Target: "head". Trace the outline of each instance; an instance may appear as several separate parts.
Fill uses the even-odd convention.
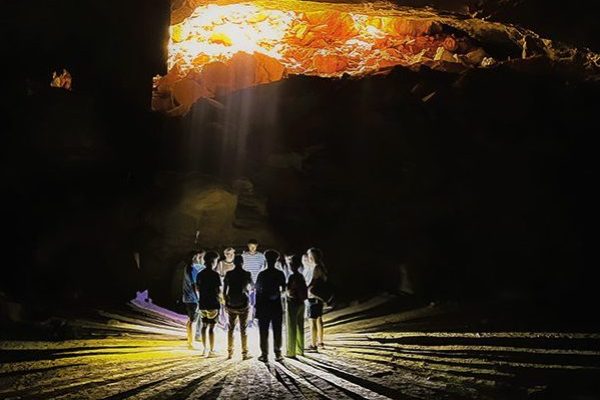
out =
[[[258,245],[258,241],[255,239],[250,239],[247,244],[248,249],[250,253],[253,253],[257,251]]]
[[[240,268],[240,270],[243,266],[244,261],[242,256],[240,255],[235,255],[233,259],[233,261],[235,268]]]
[[[280,256],[280,254],[275,250],[270,249],[265,252],[265,256],[267,263],[268,268],[274,267]]]
[[[192,264],[203,264],[203,260],[205,253],[204,249],[199,251],[194,251],[190,253],[190,259]]]
[[[207,268],[214,269],[216,265],[219,257],[218,253],[217,253],[213,251],[208,251],[204,256],[204,264]]]
[[[298,255],[293,255],[289,263],[291,270],[296,274],[303,265],[302,262],[302,257]]]
[[[290,265],[292,260],[294,256],[293,254],[288,254],[284,255],[284,258],[286,265]]]
[[[231,247],[227,247],[223,252],[224,257],[227,262],[233,262],[235,255],[235,250]]]
[[[306,268],[310,267],[310,263],[309,261],[308,254],[304,253],[306,254],[302,254],[301,259],[302,264],[304,268]]]
[[[321,250],[313,247],[308,250],[307,254],[309,263],[313,264],[314,265],[323,265],[323,255]]]

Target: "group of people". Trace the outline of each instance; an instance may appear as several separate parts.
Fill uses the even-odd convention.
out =
[[[248,348],[247,327],[258,321],[261,354],[259,360],[267,363],[269,352],[269,329],[273,334],[273,352],[277,361],[282,361],[282,327],[285,313],[286,319],[287,343],[286,356],[291,357],[304,354],[304,323],[306,313],[311,322],[311,342],[307,350],[315,351],[324,346],[322,317],[324,304],[331,302],[332,294],[321,250],[312,248],[302,255],[282,255],[274,250],[267,250],[264,254],[258,250],[258,240],[250,239],[247,245],[248,249],[238,256],[233,248],[225,249],[221,258],[215,251],[192,252],[185,268],[183,283],[183,300],[188,315],[187,328],[187,340],[190,349],[197,349],[196,332],[199,328],[204,357],[215,356],[215,327],[221,314],[227,327],[228,359],[232,358],[234,351],[234,330],[239,326],[243,360],[251,358]]]

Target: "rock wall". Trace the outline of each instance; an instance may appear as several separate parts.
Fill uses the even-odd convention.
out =
[[[14,64],[5,63],[9,103],[2,111],[7,128],[3,139],[2,176],[6,238],[1,289],[10,298],[42,303],[122,302],[138,290],[149,288],[156,302],[173,302],[177,267],[188,248],[238,245],[255,235],[266,245],[297,252],[315,244],[323,248],[341,297],[354,297],[386,290],[410,290],[425,299],[527,296],[595,299],[590,270],[594,263],[593,225],[595,160],[590,122],[596,119],[597,84],[567,61],[535,57],[466,73],[396,70],[387,75],[357,80],[302,77],[246,90],[196,105],[185,118],[173,119],[150,113],[151,78],[163,65],[161,41],[170,14],[162,2],[133,2],[119,8],[109,3],[95,3],[91,9],[72,1],[37,2],[39,14],[13,1],[9,15],[22,15],[25,23],[7,25],[17,38]],[[73,92],[48,87],[52,70],[65,66],[73,75]],[[139,253],[140,269],[133,254]],[[410,286],[400,279],[409,276]]]

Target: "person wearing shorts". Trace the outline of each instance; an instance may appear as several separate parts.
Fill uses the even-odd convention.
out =
[[[184,270],[182,293],[182,301],[185,306],[188,319],[186,326],[187,340],[189,349],[194,349],[197,347],[195,340],[197,332],[197,325],[199,321],[198,308],[198,293],[196,285],[196,277],[203,267],[201,262],[204,253],[200,251],[199,252],[193,251],[187,261]]]
[[[324,347],[324,340],[323,311],[324,303],[327,297],[323,290],[326,285],[327,279],[327,271],[324,266],[322,253],[319,249],[311,248],[307,253],[310,264],[314,265],[311,281],[308,286],[309,317],[311,324],[311,344],[308,351],[317,351],[318,347]]]
[[[218,273],[214,269],[217,263],[219,255],[213,251],[205,253],[204,262],[205,268],[197,275],[196,284],[199,294],[199,315],[203,323],[201,328],[202,340],[204,347],[203,355],[210,357],[216,355],[214,345],[214,328],[218,317],[221,304],[221,279]],[[208,332],[208,343],[207,340],[207,330]]]

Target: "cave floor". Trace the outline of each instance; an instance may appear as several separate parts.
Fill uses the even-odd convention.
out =
[[[547,399],[595,399],[600,368],[600,333],[541,332],[458,329],[445,306],[425,307],[392,313],[386,308],[389,298],[381,297],[326,314],[326,348],[318,353],[306,353],[304,357],[277,362],[261,363],[255,358],[243,362],[238,352],[231,361],[225,358],[225,332],[217,329],[217,348],[221,355],[214,358],[203,358],[199,351],[186,349],[181,317],[153,305],[133,302],[128,309],[112,312],[99,312],[97,319],[71,321],[72,325],[96,334],[97,338],[56,341],[0,341],[0,399],[183,399],[206,398],[257,399],[272,398],[345,399]],[[250,328],[251,353],[258,355],[257,328]]]

